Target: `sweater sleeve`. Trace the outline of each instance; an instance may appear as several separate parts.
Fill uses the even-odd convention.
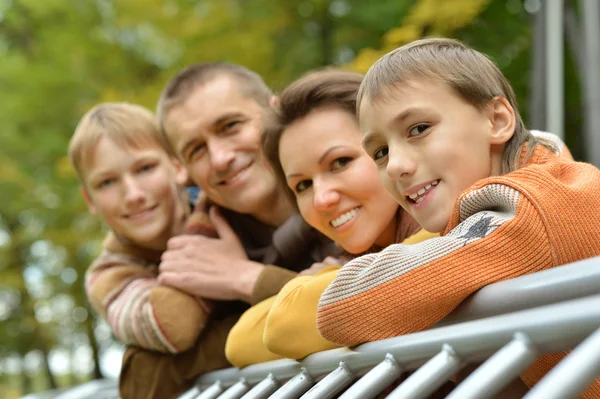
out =
[[[273,296],[249,308],[239,319],[228,335],[225,350],[226,357],[230,363],[237,367],[243,367],[252,364],[274,360],[282,358],[267,349],[263,342],[263,334],[268,313],[275,300]]]
[[[263,340],[269,351],[288,358],[299,359],[313,353],[339,347],[339,345],[324,339],[318,332],[316,322],[316,315],[319,299],[322,294],[335,278],[340,270],[340,266],[332,266],[322,270],[314,276],[302,276],[294,279],[284,286],[276,298],[268,314]],[[414,244],[440,235],[421,230],[402,242],[406,244]]]
[[[395,244],[378,253],[360,257],[346,264],[321,298],[317,315],[317,323],[320,333],[328,340],[349,346],[424,330],[443,318],[468,296],[487,284],[542,270],[555,265],[545,224],[533,201],[517,190],[505,184],[485,184],[462,195],[454,209],[446,235],[414,245]]]
[[[272,265],[265,265],[264,268],[255,284],[250,304],[254,305],[278,293],[283,287],[287,283],[298,275],[297,273],[284,268]]]
[[[301,276],[294,279],[284,286],[280,293],[276,297],[268,312],[263,338],[264,344],[269,351],[287,358],[299,359],[316,352],[337,348],[339,345],[326,340],[319,334],[316,324],[316,312],[319,299],[324,290],[335,278],[340,268],[339,266],[330,266],[313,276]]]
[[[137,259],[105,251],[92,265],[86,274],[86,293],[92,305],[107,321],[117,339],[127,344],[139,346],[143,348],[166,353],[179,353],[192,347],[206,323],[211,306],[201,298],[195,298],[173,288],[159,285],[154,271]]]

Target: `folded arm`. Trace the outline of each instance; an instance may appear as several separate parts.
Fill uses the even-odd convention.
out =
[[[105,252],[91,266],[86,275],[86,292],[92,305],[107,321],[116,337],[123,342],[144,348],[166,353],[179,353],[192,347],[205,325],[211,306],[203,299],[191,296],[174,288],[159,285],[156,273],[134,259]]]
[[[510,187],[498,184],[490,184],[472,192],[462,198],[453,215],[455,227],[444,236],[413,245],[395,244],[379,253],[360,257],[346,264],[333,282],[325,291],[319,303],[317,325],[324,338],[345,345],[352,345],[424,330],[443,318],[468,296],[487,284],[538,271],[554,264],[549,248],[548,237],[542,220],[533,204],[522,194]]]

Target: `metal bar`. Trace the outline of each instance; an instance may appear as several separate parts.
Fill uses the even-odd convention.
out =
[[[576,398],[600,373],[600,328],[576,347],[571,353],[549,372],[546,375],[525,397],[527,399],[561,399]]]
[[[245,393],[249,391],[250,387],[245,379],[241,378],[237,383],[232,386],[219,396],[218,395],[218,399],[238,399],[242,397]]]
[[[303,367],[302,371],[291,379],[273,394],[269,399],[297,399],[306,392],[312,387],[314,383],[313,379],[307,371]]]
[[[582,0],[580,3],[583,21],[584,43],[585,49],[584,54],[585,66],[585,70],[584,80],[581,85],[584,93],[585,105],[585,127],[586,135],[585,140],[586,156],[587,160],[596,166],[600,167],[600,60],[600,5],[597,0]]]
[[[546,130],[546,117],[545,113],[546,109],[545,105],[546,97],[546,65],[545,54],[546,50],[545,37],[545,21],[546,6],[540,6],[533,14],[532,44],[531,45],[532,51],[531,62],[530,93],[529,115],[528,126],[534,129],[542,130]]]
[[[447,381],[460,370],[462,361],[456,354],[452,347],[445,344],[442,349],[443,350],[412,374],[401,384],[387,396],[391,399],[409,399],[426,398]]]
[[[272,374],[269,374],[266,378],[255,386],[241,398],[244,399],[264,399],[268,398],[271,394],[275,392],[279,386],[279,384]]]
[[[371,370],[345,392],[341,395],[339,399],[367,399],[375,397],[401,376],[402,370],[391,354],[387,354],[384,361],[380,363]]]
[[[201,392],[199,388],[195,386],[178,397],[178,399],[197,399],[199,396]]]
[[[354,349],[340,348],[310,355],[301,362],[290,360],[279,360],[246,367],[241,370],[232,368],[206,373],[198,379],[198,385],[203,389],[220,379],[226,386],[244,376],[252,385],[258,383],[270,373],[280,380],[286,380],[302,372],[303,365],[310,375],[318,376],[335,369],[341,360],[352,370],[362,370],[380,363],[387,352],[402,360],[401,367],[416,368],[438,353],[444,343],[449,343],[461,357],[468,361],[484,360],[486,356],[511,339],[515,331],[526,333],[541,352],[549,352],[572,348],[597,328],[596,322],[600,319],[600,296],[592,295],[599,292],[600,282],[600,256],[587,260],[492,285],[483,289],[470,300],[471,305],[464,308],[465,318],[482,317],[487,312],[514,311],[510,301],[502,298],[510,298],[520,306],[538,306],[543,303],[562,302],[555,304],[443,327],[362,345]],[[566,300],[577,296],[586,298]]]
[[[534,362],[538,354],[538,352],[532,344],[529,338],[524,334],[520,333],[516,333],[513,340],[503,347],[473,372],[456,388],[451,393],[447,398],[450,399],[474,399],[486,397],[491,397],[515,379],[530,365]]]
[[[546,115],[547,119],[546,128],[551,132],[564,139],[564,33],[563,12],[564,4],[563,0],[544,1],[543,5],[546,9],[546,22],[545,26],[547,51],[546,52],[546,66],[547,70],[546,79],[547,94],[546,103]]]
[[[461,303],[454,311],[434,327],[439,327],[501,314],[522,310],[597,294],[600,292],[600,257],[595,257],[535,273],[488,285]]]
[[[439,352],[439,348],[446,342],[466,361],[477,361],[484,360],[499,347],[513,338],[515,331],[520,331],[528,335],[536,347],[542,352],[553,352],[572,348],[597,328],[600,322],[600,294],[550,305],[429,330],[361,345],[353,349],[341,348],[310,355],[300,363],[292,361],[294,367],[287,361],[275,361],[261,364],[249,371],[251,366],[241,370],[229,369],[208,373],[200,377],[198,384],[202,386],[211,384],[218,378],[226,385],[242,377],[257,383],[271,373],[278,379],[290,378],[288,373],[295,368],[299,374],[303,365],[311,375],[320,375],[335,368],[340,361],[344,361],[351,370],[361,370],[379,364],[388,352],[396,359],[401,359],[401,365],[406,368],[417,368]]]
[[[215,399],[224,391],[224,387],[222,385],[220,381],[216,381],[216,382],[202,392],[194,399]]]
[[[338,368],[329,374],[302,396],[301,399],[327,399],[335,397],[340,392],[344,389],[353,381],[354,377],[352,373],[344,363],[345,362],[340,362]]]

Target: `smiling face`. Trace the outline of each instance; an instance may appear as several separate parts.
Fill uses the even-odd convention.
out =
[[[180,190],[188,175],[179,162],[169,157],[164,150],[157,145],[138,148],[123,148],[106,138],[101,138],[98,143],[90,160],[83,168],[83,176],[85,183],[83,194],[91,213],[102,217],[111,229],[117,233],[146,248],[164,250],[168,239],[180,231],[184,224],[186,214],[185,203],[180,195]]]
[[[187,169],[193,181],[204,190],[210,199],[221,206],[238,212],[256,215],[268,211],[281,196],[274,174],[260,151],[260,137],[262,133],[264,109],[251,98],[242,94],[234,79],[222,76],[194,89],[187,99],[172,109],[166,117],[165,125],[170,142]]]
[[[375,244],[382,246],[392,245],[395,235],[395,216],[399,205],[388,195],[378,179],[376,166],[363,150],[361,146],[361,136],[354,115],[338,108],[325,108],[313,111],[303,118],[296,121],[287,127],[281,138],[279,152],[282,168],[286,176],[288,186],[294,191],[300,213],[309,224],[339,244],[348,252],[356,254],[366,251]]]
[[[380,178],[386,188],[399,204],[411,214],[424,229],[433,232],[443,232],[448,224],[453,207],[459,195],[477,181],[500,173],[503,145],[514,133],[514,111],[503,97],[492,100],[486,109],[481,111],[465,101],[444,84],[432,79],[427,81],[414,79],[401,87],[393,89],[394,93],[374,104],[366,97],[360,104],[360,128],[365,134],[363,145],[367,153],[376,161]]]

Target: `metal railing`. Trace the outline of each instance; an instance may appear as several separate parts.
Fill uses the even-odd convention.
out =
[[[219,399],[297,398],[310,399],[339,397],[344,399],[359,398],[374,398],[397,381],[404,371],[414,371],[386,397],[391,398],[424,398],[436,390],[467,365],[482,363],[447,396],[454,399],[491,397],[513,381],[541,354],[576,348],[524,396],[529,399],[574,398],[600,374],[600,257],[597,257],[487,286],[462,303],[452,314],[429,330],[361,345],[355,348],[341,348],[313,354],[300,361],[285,359],[248,366],[242,369],[232,368],[206,373],[199,378],[195,387],[180,397],[187,399]]]

